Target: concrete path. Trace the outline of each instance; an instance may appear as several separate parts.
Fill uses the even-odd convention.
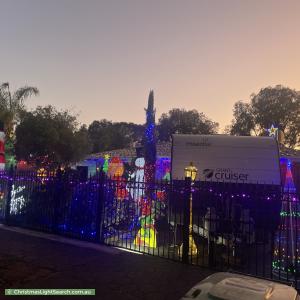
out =
[[[149,299],[153,300],[168,299],[176,300],[185,294],[193,285],[211,274],[209,270],[194,266],[190,266],[160,258],[146,255],[139,255],[126,252],[113,248],[42,233],[0,225],[0,299],[6,298],[10,299],[15,297],[4,297],[4,288],[96,288],[96,296],[88,297],[95,299]],[[34,296],[33,299],[45,299],[45,297]],[[62,299],[80,299],[80,297],[69,297]],[[57,296],[50,299],[62,298]]]

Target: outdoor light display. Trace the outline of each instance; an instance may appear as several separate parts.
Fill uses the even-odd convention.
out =
[[[93,239],[95,236],[96,227],[96,223],[97,203],[99,198],[97,191],[100,187],[95,182],[88,181],[79,183],[73,182],[68,182],[64,191],[65,197],[71,197],[70,207],[64,221],[66,223],[61,224],[59,228],[62,231],[72,232],[72,233],[85,239]]]
[[[9,169],[12,167],[14,167],[16,164],[16,159],[14,153],[14,147],[13,138],[7,138],[5,142],[5,156],[6,168]]]
[[[288,277],[293,280],[295,275],[299,274],[300,268],[300,255],[299,251],[300,245],[300,213],[299,192],[297,192],[293,176],[292,167],[292,162],[288,159],[281,159],[281,168],[285,171],[284,182],[284,191],[282,205],[282,209],[280,213],[281,220],[278,232],[276,233],[273,266],[274,274],[282,278]]]
[[[276,127],[274,127],[273,123],[269,129],[267,129],[269,136],[271,136],[277,138],[278,130],[278,128]]]
[[[270,128],[265,130],[267,131],[269,136],[274,137],[278,142],[280,144],[284,145],[285,141],[284,132],[277,127],[274,127],[273,123]]]
[[[107,173],[109,164],[109,160],[110,156],[107,154],[103,156],[105,157],[104,158],[105,160],[102,167],[103,172]]]
[[[156,248],[157,247],[156,238],[156,230],[154,225],[155,221],[155,214],[153,214],[153,203],[154,201],[146,197],[144,197],[139,201],[139,205],[141,214],[139,219],[140,221],[140,228],[135,238],[134,243],[137,246],[144,246],[152,248]]]
[[[15,215],[19,213],[24,206],[25,204],[25,199],[23,194],[25,189],[26,189],[26,186],[20,186],[16,187],[13,183],[12,187],[11,196],[10,209],[10,213],[11,215]]]
[[[133,185],[129,187],[130,192],[132,199],[133,199],[136,206],[138,209],[138,201],[140,200],[144,193],[144,173],[145,159],[142,157],[140,157],[135,160],[135,170],[131,176],[131,179],[133,179]]]
[[[22,160],[21,160],[17,162],[17,169],[20,170],[25,170],[30,167],[27,162],[28,161]]]
[[[116,168],[116,160],[118,160],[120,165],[119,166],[119,172],[122,172],[121,168],[123,168],[123,177],[129,180],[133,180],[136,182],[144,182],[145,178],[145,157],[138,157],[132,160],[126,157],[120,157],[116,156],[110,157],[107,153],[102,160],[100,157],[97,162],[100,167],[104,173],[106,173],[110,178],[115,172],[114,168]],[[171,159],[170,157],[157,157],[156,160],[154,169],[155,171],[155,179],[159,181],[162,180],[170,181]],[[110,166],[111,162],[114,166]],[[122,162],[123,166],[120,166]],[[107,171],[110,169],[110,172]]]
[[[30,155],[26,162],[22,160],[17,163],[17,167],[24,167],[30,169],[41,169],[50,170],[57,169],[58,165],[56,162],[55,164],[52,157],[48,155],[44,155],[38,156],[30,154]]]
[[[153,191],[153,185],[155,181],[156,167],[156,150],[155,127],[155,121],[154,98],[153,91],[150,91],[148,102],[148,106],[146,110],[146,127],[143,144],[144,144],[145,162],[144,173],[145,189],[145,193],[143,197],[139,201],[140,216],[139,219],[141,227],[136,236],[134,243],[137,246],[145,246],[153,248],[156,248],[156,240],[155,217],[155,194]]]
[[[47,170],[44,168],[39,168],[37,171],[37,176],[40,180],[42,184],[45,184],[46,178],[48,177]]]
[[[153,248],[157,247],[155,224],[155,215],[164,216],[166,205],[165,206],[166,195],[166,191],[154,187],[153,181],[149,183],[153,185],[151,188],[151,198],[146,197],[146,186],[149,186],[145,178],[145,157],[138,157],[132,161],[127,158],[123,158],[116,156],[110,157],[106,155],[102,162],[102,170],[106,172],[107,178],[111,178],[110,183],[106,187],[106,195],[107,199],[105,213],[108,219],[108,226],[105,230],[105,237],[115,242],[121,230],[122,234],[126,234],[127,238],[131,239],[134,245],[138,247],[143,246]],[[158,182],[162,180],[170,181],[170,158],[166,157],[156,158],[155,171],[155,177]]]
[[[0,177],[0,218],[4,216],[5,206],[5,200],[4,202],[5,194],[5,186],[2,181]]]
[[[4,148],[5,142],[5,134],[3,130],[3,129],[0,128],[0,171],[4,170],[5,168],[5,152]]]
[[[123,230],[129,227],[131,222],[134,217],[135,213],[130,202],[130,190],[127,185],[127,182],[125,176],[125,170],[124,161],[120,157],[116,156],[110,158],[106,155],[104,163],[105,168],[101,167],[104,172],[106,171],[107,179],[107,183],[105,186],[105,199],[106,203],[104,215],[108,218],[107,222],[107,226],[104,235],[108,238],[113,238],[116,231],[122,229]]]
[[[159,180],[163,180],[170,181],[170,175],[171,163],[171,159],[168,157],[163,157],[161,158],[157,158],[156,163],[156,179]]]
[[[124,200],[128,195],[128,192],[126,188],[125,178],[123,177],[124,171],[124,165],[122,161],[119,157],[113,157],[110,162],[108,166],[107,173],[108,177],[114,180],[115,184],[115,195],[116,199],[120,200]]]
[[[156,150],[155,127],[155,117],[154,102],[154,98],[153,91],[150,91],[148,102],[148,106],[146,110],[146,128],[144,136],[144,141],[145,163],[145,182],[150,183],[155,181],[155,176],[156,154]],[[152,195],[147,195],[148,191],[146,189],[146,194],[148,197]]]
[[[122,176],[124,172],[124,165],[122,161],[119,157],[113,157],[110,161],[110,162],[107,169],[107,175],[109,178],[116,179]]]

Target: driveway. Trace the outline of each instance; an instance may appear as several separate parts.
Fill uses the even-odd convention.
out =
[[[4,295],[4,288],[96,288],[96,296],[89,296],[95,299],[149,299],[153,300],[166,299],[178,299],[186,293],[193,285],[211,274],[209,270],[156,257],[125,252],[115,248],[75,240],[17,228],[8,227],[0,225],[0,285],[1,291],[0,296]],[[35,295],[34,299],[46,299]],[[70,296],[66,299],[78,298]]]

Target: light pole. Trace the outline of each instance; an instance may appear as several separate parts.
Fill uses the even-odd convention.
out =
[[[197,254],[197,247],[194,240],[193,235],[193,221],[192,196],[192,192],[191,188],[196,178],[198,169],[193,165],[193,162],[190,162],[190,165],[185,168],[184,171],[186,182],[190,182],[189,191],[189,232],[188,245],[189,243],[188,251],[188,255],[192,256]],[[183,255],[183,243],[180,248],[180,251]]]

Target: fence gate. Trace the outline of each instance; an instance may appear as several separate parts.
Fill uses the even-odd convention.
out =
[[[144,182],[122,181],[106,179],[104,194],[103,225],[103,241],[107,244],[149,254],[170,258],[178,259],[178,253],[176,253],[175,245],[176,239],[174,232],[174,225],[170,220],[170,205],[169,207],[171,185],[167,182],[163,182],[148,184]]]
[[[252,185],[230,184],[207,182],[196,182],[192,184],[188,181],[158,182],[151,184],[143,182],[129,182],[105,179],[103,218],[103,241],[107,244],[149,254],[220,270],[231,270],[277,280],[291,280],[294,271],[288,263],[282,264],[276,257],[285,242],[285,248],[293,248],[291,244],[287,242],[287,235],[296,234],[291,232],[285,233],[285,239],[278,237],[283,234],[283,228],[282,208],[287,206],[286,201],[289,201],[289,197],[282,198],[282,192],[278,186],[266,185]],[[293,212],[300,211],[294,206]],[[280,269],[275,271],[274,266]]]

